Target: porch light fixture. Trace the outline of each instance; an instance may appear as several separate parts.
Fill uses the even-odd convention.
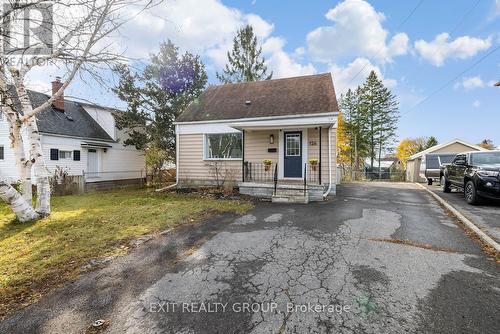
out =
[[[269,142],[270,144],[274,144],[274,136],[272,133],[269,137]]]

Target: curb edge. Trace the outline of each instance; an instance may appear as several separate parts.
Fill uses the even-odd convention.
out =
[[[427,188],[419,183],[414,183],[417,185],[422,189],[423,189],[433,196],[435,199],[449,210],[471,230],[485,243],[489,246],[493,248],[496,252],[500,253],[500,245],[480,229],[480,228],[467,218],[447,201],[443,199],[443,198]]]

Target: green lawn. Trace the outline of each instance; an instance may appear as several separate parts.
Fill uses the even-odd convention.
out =
[[[34,223],[17,223],[8,207],[0,202],[0,317],[9,311],[30,303],[55,286],[75,277],[81,272],[81,266],[88,263],[89,259],[122,253],[127,250],[128,241],[141,235],[156,232],[175,225],[195,220],[208,210],[212,211],[244,213],[251,207],[250,203],[234,201],[223,201],[178,194],[159,194],[149,190],[121,190],[77,196],[52,197],[52,216]]]

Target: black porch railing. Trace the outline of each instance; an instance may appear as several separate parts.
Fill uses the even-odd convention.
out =
[[[320,181],[321,176],[321,172],[320,171],[321,167],[321,163],[317,162],[319,163],[314,164],[306,163],[304,169],[304,175],[305,181],[309,184],[321,184],[321,179]]]
[[[276,163],[269,164],[250,162],[244,162],[244,178],[245,182],[260,182],[275,183],[278,177],[278,164]],[[309,184],[321,184],[321,173],[320,171],[321,167],[321,163],[314,164],[306,163],[304,166],[304,172],[302,177],[303,181]],[[288,182],[293,183],[293,180]]]
[[[278,175],[278,166],[276,163],[274,171],[274,177],[273,175],[274,181],[274,193],[272,193],[276,196],[277,195],[277,191]]]
[[[277,164],[275,163],[269,164],[249,162],[244,162],[244,180],[247,182],[270,182],[268,183],[274,182],[275,176],[277,177],[276,170],[277,172]]]

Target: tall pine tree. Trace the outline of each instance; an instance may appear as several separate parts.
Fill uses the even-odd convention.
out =
[[[231,51],[227,53],[228,61],[222,73],[216,73],[217,78],[223,83],[230,83],[247,82],[263,80],[268,80],[272,78],[272,71],[268,76],[267,71],[267,67],[265,64],[265,59],[261,56],[262,48],[258,46],[257,39],[250,24],[236,31],[237,33],[233,40],[233,47]]]
[[[374,166],[374,160],[378,157],[380,160],[382,152],[390,147],[396,135],[397,123],[399,118],[398,109],[398,103],[396,98],[388,88],[383,85],[382,80],[379,79],[374,71],[371,71],[366,81],[360,90],[360,106],[361,110],[366,116],[368,128],[367,129],[370,163],[371,171]]]
[[[360,160],[366,156],[368,151],[367,120],[366,115],[361,108],[359,101],[360,95],[360,87],[354,91],[349,88],[345,95],[341,95],[340,103],[340,109],[343,115],[344,126],[342,130],[344,136],[349,143],[349,151],[343,153],[349,155],[349,159],[352,171],[358,170],[360,167]]]

